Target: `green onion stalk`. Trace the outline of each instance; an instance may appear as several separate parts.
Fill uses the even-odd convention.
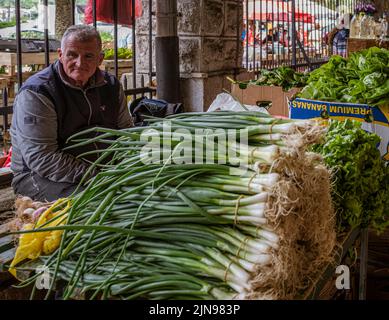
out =
[[[43,263],[51,272],[53,283],[62,280],[66,282],[63,299],[70,299],[81,291],[86,298],[157,299],[240,299],[253,290],[250,280],[272,261],[272,256],[280,247],[279,237],[267,219],[266,214],[272,190],[281,179],[280,173],[270,171],[273,163],[283,152],[284,138],[304,122],[280,119],[258,112],[212,112],[179,114],[162,119],[151,118],[149,127],[118,130],[102,128],[89,129],[81,134],[94,131],[99,134],[94,139],[82,140],[79,133],[73,137],[73,147],[81,147],[91,143],[103,142],[109,145],[108,149],[92,151],[100,157],[90,168],[82,182],[84,190],[71,195],[72,205],[69,211],[60,214],[65,223],[49,227],[50,221],[38,229],[18,231],[19,234],[58,230],[63,230],[60,247],[50,255],[39,257],[39,263]],[[18,265],[19,269],[28,268],[29,261]],[[20,284],[30,283],[35,279],[29,278]],[[97,173],[92,178],[88,178],[91,172]],[[260,171],[253,167],[269,168]]]

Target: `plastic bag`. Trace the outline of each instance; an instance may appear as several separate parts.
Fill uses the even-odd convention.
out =
[[[245,110],[242,105],[242,104],[237,101],[229,94],[225,93],[220,93],[222,94],[217,95],[216,99],[213,102],[207,111],[207,112],[218,111],[257,111],[269,114],[269,113],[266,109],[266,108],[255,106],[257,105],[245,105],[245,107],[249,110]]]

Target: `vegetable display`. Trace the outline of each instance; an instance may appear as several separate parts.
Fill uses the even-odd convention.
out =
[[[284,91],[288,91],[294,87],[304,87],[308,78],[308,74],[297,72],[289,67],[280,67],[272,70],[262,69],[259,74],[257,79],[248,82],[236,81],[230,79],[230,81],[234,83],[238,83],[241,89],[246,89],[248,85],[271,86],[278,86],[282,87]]]
[[[128,59],[132,58],[132,50],[127,48],[118,48],[118,59]],[[115,49],[112,48],[104,50],[104,59],[107,60],[114,59],[114,50]]]
[[[389,51],[382,48],[373,47],[358,52],[352,53],[348,59],[343,58],[339,56],[332,56],[328,62],[310,73],[307,85],[297,96],[301,98],[328,101],[336,101],[350,103],[368,104],[372,106],[389,105]]]
[[[280,67],[275,69],[271,70],[262,69],[259,75],[257,81],[256,79],[254,84],[264,86],[268,85],[273,86],[278,86],[282,87],[286,91],[287,91],[294,87],[304,87],[308,78],[308,74],[297,72],[293,69],[289,67]]]
[[[332,193],[338,220],[338,230],[342,231],[350,228],[354,228],[360,225],[365,226],[369,225],[378,231],[383,231],[383,229],[389,225],[389,169],[381,158],[380,153],[377,147],[380,141],[380,137],[375,134],[369,133],[361,128],[361,123],[350,120],[342,121],[331,120],[324,142],[315,146],[314,150],[322,154],[326,163],[333,171],[334,188]]]
[[[65,281],[64,299],[69,299],[79,292],[88,293],[90,298],[155,299],[258,299],[296,298],[309,285],[322,264],[330,261],[335,242],[335,227],[330,197],[330,176],[320,156],[307,151],[307,146],[318,141],[323,132],[322,127],[311,121],[282,120],[257,112],[211,112],[181,114],[162,119],[150,119],[151,126],[116,130],[100,128],[90,129],[100,133],[98,137],[86,141],[73,137],[79,147],[99,140],[110,145],[108,149],[95,151],[101,156],[91,167],[90,171],[99,168],[99,173],[89,181],[85,190],[67,199],[60,199],[42,214],[34,227],[30,226],[20,231],[19,246],[9,270],[17,275],[20,270],[36,270],[36,265],[43,265],[49,269],[53,279]],[[35,281],[39,273],[23,281],[22,285]]]

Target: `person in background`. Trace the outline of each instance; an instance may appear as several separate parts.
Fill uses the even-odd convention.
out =
[[[246,32],[247,32],[246,28],[246,24],[244,22],[243,27],[243,28],[241,36],[241,41],[245,42],[246,40]]]
[[[16,194],[30,197],[34,200],[45,201],[53,201],[61,197],[66,197],[73,193],[90,166],[89,162],[76,157],[85,152],[106,147],[95,143],[81,148],[65,149],[73,144],[68,141],[69,137],[86,129],[96,126],[117,129],[131,127],[133,123],[127,107],[126,98],[120,83],[114,76],[100,70],[99,66],[103,60],[102,47],[100,35],[93,26],[81,25],[68,27],[62,38],[61,47],[58,51],[59,59],[53,64],[28,79],[23,85],[15,98],[14,111],[11,128],[11,138],[13,150],[11,168],[14,174],[12,186]],[[85,159],[91,161],[96,160],[96,155],[91,155]],[[98,172],[92,171],[91,177]],[[91,135],[84,135],[86,139]]]
[[[265,38],[262,42],[262,44],[272,44],[270,43],[278,41],[277,36],[278,35],[273,33],[273,29],[269,29],[269,32]]]
[[[287,48],[289,45],[289,39],[288,30],[283,28],[282,28],[280,32],[279,42],[285,47]]]
[[[320,29],[320,24],[316,23],[315,26],[315,28],[309,32],[309,37],[308,42],[309,40],[309,45],[313,47],[317,53],[320,50],[322,41],[322,37]]]
[[[347,44],[349,36],[349,29],[347,28],[344,20],[342,20],[340,24],[336,27],[336,30],[333,36],[332,43],[332,54],[337,55],[341,55],[339,56],[346,57],[347,55]]]

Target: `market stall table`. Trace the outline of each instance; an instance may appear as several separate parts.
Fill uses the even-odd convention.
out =
[[[6,73],[0,75],[0,77],[7,80],[8,97],[13,98],[15,94],[14,87],[17,82],[17,53],[13,52],[0,52],[0,66],[5,66],[7,70]],[[40,52],[38,53],[22,53],[22,62],[23,66],[27,65],[34,66],[33,69],[34,71],[27,72],[23,72],[23,80],[25,80],[30,76],[36,72],[44,67],[45,63],[45,52]],[[58,57],[58,52],[50,52],[49,55],[50,63],[54,62]]]

